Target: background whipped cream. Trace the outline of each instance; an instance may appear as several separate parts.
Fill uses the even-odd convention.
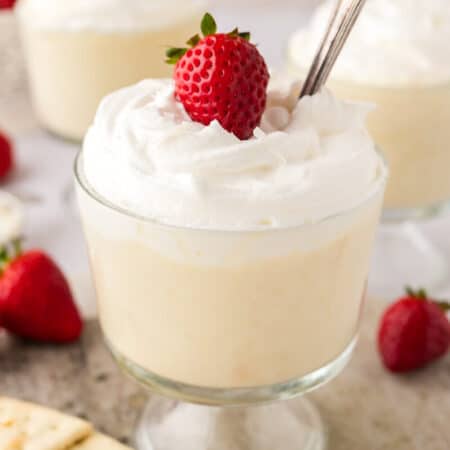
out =
[[[297,104],[295,100],[299,87],[292,84],[271,91],[266,112],[261,127],[249,141],[241,141],[214,122],[207,126],[191,121],[180,102],[175,101],[173,82],[169,80],[147,80],[109,95],[101,103],[94,122],[85,139],[83,152],[84,174],[91,187],[110,202],[141,216],[174,225],[215,229],[251,229],[291,226],[318,220],[358,206],[376,190],[383,175],[382,163],[364,126],[368,106],[341,102],[325,91],[313,97],[307,97]]]
[[[332,74],[336,79],[385,85],[403,83],[437,83],[450,80],[450,0],[368,0],[337,62]],[[309,67],[328,23],[335,1],[329,0],[318,8],[309,26],[297,32],[291,40],[289,48],[290,58],[293,63],[302,68]]]
[[[16,8],[21,19],[28,20],[30,24],[38,28],[74,31],[83,30],[106,31],[128,31],[160,29],[174,25],[205,9],[205,0],[72,0],[20,0]]]

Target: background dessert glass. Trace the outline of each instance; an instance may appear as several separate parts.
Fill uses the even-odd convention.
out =
[[[310,404],[302,402],[254,406],[258,403],[290,398],[308,391],[328,381],[342,369],[351,355],[357,332],[369,263],[370,251],[381,208],[385,184],[385,173],[381,173],[374,193],[359,206],[323,220],[296,227],[253,231],[216,231],[164,225],[135,215],[112,204],[94,191],[85,179],[81,153],[75,167],[78,199],[98,295],[100,320],[108,345],[122,368],[155,392],[183,401],[215,406],[209,407],[153,399],[142,416],[136,435],[138,449],[209,449],[235,448],[240,449],[323,449],[325,442],[320,416]],[[152,415],[155,402],[166,402],[165,415]],[[218,408],[226,405],[245,405],[240,408]]]
[[[42,126],[58,136],[77,141],[81,141],[94,117],[99,101],[108,93],[148,77],[156,78],[170,76],[172,68],[164,63],[163,53],[166,46],[183,44],[187,37],[197,32],[206,1],[200,0],[169,1],[153,0],[145,3],[134,0],[122,3],[108,0],[93,1],[73,0],[69,3],[50,0],[20,0],[16,7],[28,69],[29,79],[34,109]]]
[[[377,241],[374,263],[369,286],[373,293],[390,297],[399,294],[405,284],[426,286],[437,290],[448,277],[448,265],[444,258],[413,221],[438,216],[447,210],[450,204],[450,127],[450,66],[444,61],[435,72],[426,57],[428,51],[432,62],[431,52],[442,52],[442,43],[437,43],[438,51],[429,43],[418,51],[413,48],[416,44],[405,24],[409,20],[408,9],[399,18],[395,15],[402,7],[402,2],[397,5],[388,5],[382,0],[371,0],[362,14],[361,21],[355,27],[357,36],[350,36],[350,53],[342,55],[337,68],[327,86],[340,98],[374,103],[377,107],[368,117],[368,127],[376,142],[381,146],[389,164],[391,174],[386,192],[383,215],[383,224]],[[320,17],[324,15],[325,7],[318,11],[309,28],[300,31],[292,37],[288,51],[288,65],[291,71],[297,75],[305,73],[308,67],[300,48],[309,46],[309,31],[314,34]],[[436,17],[435,26],[446,26],[446,17],[450,17],[450,7],[448,3],[442,15],[438,17],[433,9],[429,8]],[[409,66],[405,62],[410,58],[419,58],[417,73],[408,74]],[[389,25],[398,19],[398,30],[393,35],[400,36],[399,43],[389,41],[393,39]],[[377,36],[378,43],[368,38],[362,39],[362,34],[372,33],[376,28],[379,32]],[[373,70],[364,67],[367,57],[371,58],[375,51],[374,59],[379,63],[377,71],[373,62],[369,65]],[[393,17],[387,17],[379,12],[379,8],[383,8]],[[410,39],[412,50],[401,45]],[[421,7],[414,5],[417,17],[421,14]],[[367,56],[363,56],[364,46],[361,42],[367,42]],[[427,40],[418,32],[414,38]],[[379,59],[383,54],[386,60],[383,64]],[[389,23],[385,26],[379,22],[384,19]],[[445,3],[433,2],[440,5]]]

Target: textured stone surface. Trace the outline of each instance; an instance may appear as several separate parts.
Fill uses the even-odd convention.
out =
[[[450,446],[450,428],[447,423],[450,412],[450,356],[425,370],[411,375],[398,377],[389,374],[381,367],[374,343],[375,326],[383,306],[382,302],[368,302],[359,344],[352,362],[340,376],[310,396],[319,408],[329,431],[329,450],[448,450]],[[33,345],[9,338],[3,333],[0,338],[0,394],[45,404],[68,413],[88,418],[98,429],[126,442],[148,395],[132,381],[122,374],[112,360],[103,343],[97,322],[89,321],[82,339],[78,344],[63,347]]]
[[[4,332],[0,338],[0,394],[47,405],[67,413],[85,418],[94,423],[97,429],[126,442],[139,412],[146,400],[146,394],[135,383],[124,376],[116,366],[103,344],[102,338],[97,321],[89,321],[80,343],[67,346],[55,346],[31,344],[8,337]]]
[[[367,306],[359,343],[354,357],[347,369],[337,378],[312,396],[319,407],[330,432],[330,450],[448,450],[450,446],[450,428],[448,421],[450,410],[450,356],[445,358],[427,369],[403,376],[395,376],[385,371],[379,360],[375,344],[376,327],[384,305],[382,302],[370,301]]]

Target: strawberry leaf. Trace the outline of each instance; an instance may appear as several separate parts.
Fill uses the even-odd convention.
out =
[[[20,256],[22,252],[21,241],[22,243],[22,238],[18,238],[9,243],[1,247],[0,248],[0,276],[2,275],[5,269],[12,261]]]
[[[168,48],[166,52],[166,57],[171,58],[179,56],[183,56],[186,53],[187,49],[185,48]]]
[[[180,58],[175,57],[173,58],[166,58],[165,63],[169,65],[176,65],[178,63],[179,59]]]
[[[426,299],[428,296],[426,291],[424,291],[426,290],[422,288],[418,290],[416,295],[418,295],[416,296],[422,299]]]
[[[199,34],[195,34],[197,35],[192,36],[186,43],[188,46],[193,47],[197,46],[201,39],[200,35]]]
[[[239,34],[239,38],[240,37],[245,40],[250,42],[251,36],[250,32],[240,32]]]
[[[166,63],[172,65],[177,63],[184,55],[188,50],[187,48],[168,48],[166,52]]]
[[[214,35],[217,31],[217,25],[215,20],[211,14],[210,13],[206,13],[203,18],[201,24],[201,30],[204,36]]]
[[[425,300],[429,297],[428,296],[427,292],[423,288],[416,290],[408,286],[405,288],[407,295],[413,298],[420,300]]]
[[[239,37],[247,41],[250,41],[251,35],[249,32],[240,32],[238,28],[234,28],[230,33],[229,31],[228,36],[233,37]]]
[[[2,247],[1,249],[0,247],[0,268],[2,264],[7,262],[8,260],[8,252],[6,247]]]
[[[435,304],[445,312],[446,312],[450,311],[450,303],[449,303],[445,301],[436,301]]]
[[[446,301],[440,301],[432,300],[429,298],[427,293],[425,289],[421,288],[417,290],[414,290],[414,289],[410,287],[406,287],[406,292],[408,296],[417,300],[422,300],[422,301],[426,300],[431,302],[435,304],[441,309],[445,312],[449,312],[450,310],[450,303]]]

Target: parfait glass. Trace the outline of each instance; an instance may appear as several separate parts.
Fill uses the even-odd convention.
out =
[[[445,217],[450,205],[450,126],[450,77],[433,73],[430,67],[429,73],[412,80],[387,78],[382,71],[371,80],[354,78],[334,72],[326,85],[338,97],[346,100],[371,103],[375,108],[368,117],[368,130],[382,149],[390,168],[390,178],[387,186],[380,230],[377,236],[368,289],[372,294],[386,298],[395,298],[403,292],[405,285],[422,286],[437,293],[447,286],[450,269],[447,256],[429,239],[424,226],[432,219]],[[301,57],[300,47],[307,34],[301,30],[291,38],[287,54],[288,71],[297,77],[304,76],[308,69]],[[396,68],[401,68],[400,61]]]
[[[313,405],[303,398],[287,401],[310,391],[329,381],[342,370],[350,358],[357,338],[372,245],[381,210],[387,173],[383,167],[374,191],[362,204],[320,221],[295,227],[229,231],[170,226],[135,214],[111,203],[93,190],[83,174],[83,155],[81,151],[75,165],[76,190],[98,298],[99,317],[107,345],[122,369],[154,394],[141,416],[135,434],[135,444],[138,450],[275,450],[323,450],[326,446],[326,437],[320,415]]]
[[[385,86],[346,82],[341,80],[332,80],[328,85],[338,97],[376,103],[376,108],[368,118],[368,129],[381,146],[389,164],[391,177],[387,186],[382,221],[383,225],[377,237],[369,286],[372,293],[389,298],[394,298],[402,292],[405,285],[422,286],[437,292],[444,287],[448,279],[449,269],[445,255],[435,246],[424,232],[421,223],[446,214],[450,205],[450,155],[449,151],[450,133],[450,78],[448,82],[429,83],[408,85],[396,84]]]
[[[28,0],[19,0],[15,8],[26,62],[32,102],[35,114],[43,128],[58,137],[78,143],[82,141],[89,126],[93,121],[100,100],[109,93],[148,77],[159,78],[170,76],[172,69],[164,62],[163,53],[167,45],[182,45],[188,36],[192,36],[198,29],[202,14],[207,4],[207,0],[183,0],[181,8],[171,7],[167,0],[154,0],[147,2],[125,1],[123,13],[119,15],[117,9],[122,2],[75,1],[66,7],[44,8],[39,2]]]

